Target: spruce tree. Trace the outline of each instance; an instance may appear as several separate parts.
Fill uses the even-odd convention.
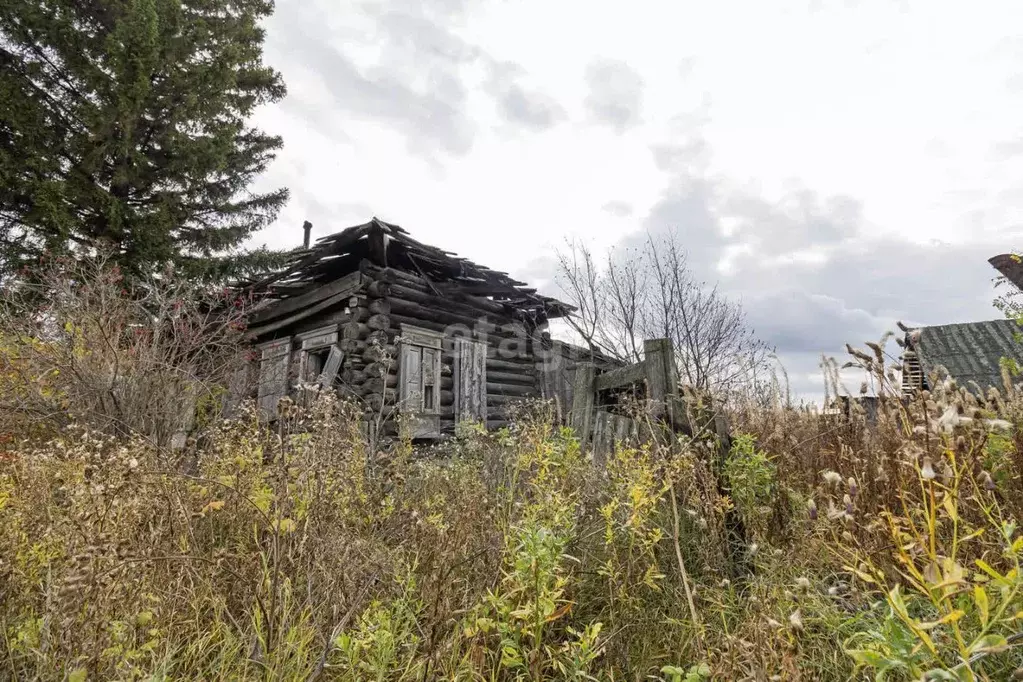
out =
[[[169,261],[195,275],[217,279],[244,274],[274,264],[280,255],[266,250],[240,251],[247,237],[273,220],[289,196],[285,188],[258,194],[249,188],[282,146],[282,138],[259,131],[247,122],[257,105],[281,100],[286,90],[279,74],[262,63],[263,30],[258,22],[274,10],[270,0],[4,0],[0,5],[0,275],[35,263],[45,255],[79,254],[106,246],[129,274],[151,272]]]

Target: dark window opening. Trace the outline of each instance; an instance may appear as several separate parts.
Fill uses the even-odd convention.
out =
[[[303,378],[305,382],[315,382],[323,370],[330,352],[329,346],[308,351],[305,366],[305,374]]]
[[[434,386],[430,385],[424,386],[423,404],[424,410],[434,410]]]
[[[628,385],[599,391],[595,397],[596,407],[607,412],[624,416],[634,417],[644,411],[647,394],[645,381]]]

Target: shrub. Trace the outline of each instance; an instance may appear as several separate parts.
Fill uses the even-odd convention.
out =
[[[204,428],[218,416],[230,381],[245,365],[240,349],[246,302],[227,291],[208,291],[167,271],[147,281],[126,281],[116,267],[100,257],[91,261],[53,264],[31,280],[9,283],[0,293],[0,432],[9,437],[49,437],[72,423],[119,436],[141,435],[165,450],[176,439]]]

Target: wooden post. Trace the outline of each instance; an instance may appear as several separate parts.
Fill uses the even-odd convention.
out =
[[[675,363],[674,348],[670,338],[644,340],[644,347],[646,374],[649,390],[649,397],[652,401],[651,416],[664,421],[671,429],[693,435],[684,404],[679,394],[677,369]]]
[[[672,396],[677,396],[677,375],[675,369],[671,339],[646,339],[644,343],[644,348],[646,375],[649,391],[649,397],[652,401],[651,413],[654,418],[671,418]]]
[[[595,404],[595,382],[596,368],[593,363],[579,365],[576,370],[574,378],[573,395],[573,400],[570,425],[575,431],[580,440],[581,446],[585,447],[588,443],[591,433],[592,423]]]

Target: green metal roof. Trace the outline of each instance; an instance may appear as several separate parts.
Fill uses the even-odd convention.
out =
[[[951,378],[955,379],[959,385],[973,389],[969,382],[976,382],[985,393],[992,385],[1001,391],[1003,384],[1001,376],[1000,359],[1004,357],[1011,358],[1023,365],[1023,343],[1016,338],[1023,330],[1014,320],[1000,319],[984,322],[953,324],[920,328],[919,341],[914,345],[920,358],[925,375],[930,378],[939,367],[943,367]]]

